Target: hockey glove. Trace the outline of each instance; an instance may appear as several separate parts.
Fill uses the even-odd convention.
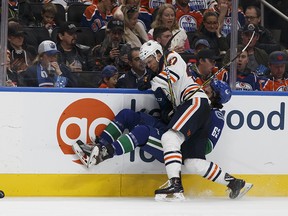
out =
[[[161,112],[161,119],[165,124],[169,123],[174,113],[172,104],[168,99],[164,92],[163,91],[159,86],[154,92],[154,94],[159,105]]]
[[[256,69],[256,71],[255,71],[258,76],[263,76],[267,73],[268,69],[267,67],[261,64],[262,65],[259,65]]]

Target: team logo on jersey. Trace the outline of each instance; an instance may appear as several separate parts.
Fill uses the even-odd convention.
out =
[[[252,86],[248,83],[244,82],[241,82],[237,81],[235,86],[236,90],[237,90],[252,91],[253,91],[253,90]]]
[[[174,65],[175,65],[177,61],[177,57],[174,57],[170,59],[168,63],[169,66]]]
[[[224,112],[220,111],[221,110],[216,110],[215,113],[216,117],[220,119],[224,119]]]
[[[72,155],[74,153],[71,146],[74,143],[79,139],[84,142],[88,143],[92,141],[91,139],[95,139],[95,134],[99,136],[106,126],[115,116],[113,112],[108,105],[99,100],[91,98],[85,98],[76,101],[70,104],[62,113],[58,121],[56,134],[59,146],[64,154]],[[79,159],[73,162],[81,163]]]
[[[154,8],[155,9],[161,6],[161,5],[166,3],[166,0],[149,0],[149,8]]]
[[[183,15],[185,16],[181,16],[179,20],[179,26],[185,30],[187,32],[193,32],[197,31],[197,23],[195,19],[195,18],[190,15]]]
[[[276,91],[288,91],[288,86],[281,86],[278,88],[277,89]]]

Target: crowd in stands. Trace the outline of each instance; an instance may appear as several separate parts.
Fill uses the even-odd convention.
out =
[[[7,77],[7,86],[70,87],[130,88],[137,88],[138,81],[150,72],[145,68],[145,64],[139,59],[139,51],[142,44],[151,39],[160,43],[164,50],[174,51],[179,53],[187,63],[187,73],[197,82],[201,84],[221,68],[230,63],[230,49],[232,0],[160,0],[71,0],[8,0],[9,11],[8,16]],[[272,34],[268,29],[261,25],[261,11],[255,1],[245,1],[245,7],[239,7],[238,14],[238,44],[237,51],[240,57],[236,58],[237,74],[235,88],[239,90],[278,91],[287,91],[288,52],[284,46],[274,39]],[[229,82],[229,67],[216,74],[217,78]],[[250,40],[254,36],[246,50],[241,52]]]

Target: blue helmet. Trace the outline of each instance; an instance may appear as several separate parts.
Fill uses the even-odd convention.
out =
[[[212,88],[215,92],[219,94],[220,98],[220,99],[219,103],[223,104],[228,102],[231,98],[231,89],[229,85],[225,82],[220,80],[214,79],[213,79],[210,84]]]

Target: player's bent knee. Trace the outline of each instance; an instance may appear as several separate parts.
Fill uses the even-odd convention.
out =
[[[139,125],[135,127],[130,133],[130,134],[134,134],[133,135],[136,139],[138,143],[136,144],[139,146],[146,144],[147,141],[150,135],[150,131],[149,127],[148,127],[144,125]]]
[[[180,150],[181,146],[185,139],[184,135],[180,132],[170,129],[162,135],[161,142],[163,146],[164,151],[173,150]]]

